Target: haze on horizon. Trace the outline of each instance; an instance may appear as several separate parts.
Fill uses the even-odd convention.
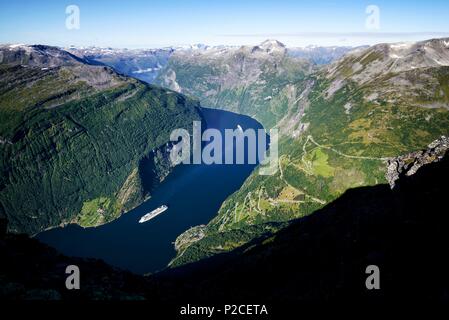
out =
[[[193,1],[173,0],[169,1],[157,0],[146,1],[142,0],[124,2],[101,0],[97,1],[77,0],[72,2],[47,0],[34,3],[24,0],[18,0],[13,2],[2,1],[0,5],[0,43],[46,44],[60,46],[93,46],[123,48],[145,48],[171,46],[179,46],[196,43],[203,43],[209,45],[231,45],[256,44],[268,38],[278,40],[291,47],[312,45],[329,46],[354,46],[387,42],[414,41],[449,36],[449,20],[446,15],[449,10],[449,2],[442,0],[425,3],[421,1],[355,1],[351,0],[335,1],[304,1],[284,0],[276,1],[260,0],[213,2],[203,0]],[[80,11],[80,28],[71,30],[66,27],[67,14],[65,9],[70,5],[76,5]],[[373,17],[377,21],[375,25],[367,26],[367,19],[372,22]],[[378,9],[377,13],[373,11],[373,7]]]

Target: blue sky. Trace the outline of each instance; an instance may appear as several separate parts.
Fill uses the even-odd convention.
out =
[[[0,0],[0,43],[15,43],[88,46],[92,45],[118,47],[155,47],[196,43],[204,43],[212,45],[225,44],[254,44],[269,38],[275,38],[291,46],[320,45],[356,45],[383,42],[411,41],[435,37],[449,36],[449,0],[419,1],[370,1],[358,0],[322,1],[280,0],[276,1],[258,0],[228,0],[224,1],[202,0],[148,0],[144,1],[86,0],[58,1]],[[80,30],[70,30],[66,28],[66,9],[67,5],[77,5],[80,9]],[[369,31],[364,24],[368,15],[365,11],[368,5],[375,5],[380,9],[379,29]]]

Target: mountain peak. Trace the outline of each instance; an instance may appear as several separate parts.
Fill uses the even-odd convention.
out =
[[[277,40],[272,39],[268,39],[266,40],[260,44],[260,47],[263,48],[273,48],[277,47],[282,48],[286,48],[286,46],[284,44]]]
[[[443,66],[449,66],[449,39],[445,38],[441,39],[434,39],[417,42],[385,43],[374,45],[365,49],[357,49],[351,52],[329,67],[329,78],[349,78],[359,83],[367,83],[382,75],[389,74],[397,74],[418,69],[433,68],[437,68]],[[343,74],[343,70],[350,71]]]
[[[251,52],[253,53],[260,52],[258,53],[279,54],[285,54],[287,50],[286,46],[282,43],[276,40],[272,40],[268,39],[270,40],[266,40],[259,45],[255,46],[251,48]]]
[[[286,50],[286,46],[282,43],[276,40],[270,40],[270,39],[261,43],[259,46],[261,49],[269,53],[275,52],[279,52],[284,53]]]

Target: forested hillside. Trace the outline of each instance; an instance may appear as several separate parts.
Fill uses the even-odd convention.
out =
[[[85,226],[95,226],[115,219],[123,212],[133,208],[149,195],[152,186],[143,186],[141,180],[142,166],[149,163],[159,147],[163,153],[171,131],[175,128],[190,128],[193,120],[199,120],[198,102],[176,93],[145,84],[137,80],[121,76],[108,67],[90,65],[85,61],[57,48],[42,46],[6,46],[0,49],[0,215],[8,218],[10,231],[33,233],[61,224],[75,222]],[[153,171],[154,177],[163,177],[166,173],[160,173],[156,167]]]

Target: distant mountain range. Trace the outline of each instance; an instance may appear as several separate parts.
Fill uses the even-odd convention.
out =
[[[132,50],[122,49],[100,48],[93,47],[91,48],[79,48],[69,47],[67,51],[83,59],[85,59],[93,63],[100,63],[112,67],[119,73],[139,79],[148,83],[152,83],[160,70],[168,63],[168,60],[175,49],[171,48],[148,50]]]
[[[238,49],[238,46],[209,46],[202,44],[195,44],[193,45],[178,47],[171,47],[156,49],[123,49],[90,47],[69,47],[64,49],[73,54],[81,58],[89,60],[94,63],[98,62],[112,67],[117,71],[126,75],[137,78],[148,83],[152,83],[155,79],[161,69],[167,65],[171,55],[177,52],[181,52],[193,54],[203,52],[221,50],[229,50]],[[302,48],[288,48],[288,54],[294,57],[303,58],[317,64],[326,64],[332,62],[354,48],[350,47],[328,47],[310,46]]]

